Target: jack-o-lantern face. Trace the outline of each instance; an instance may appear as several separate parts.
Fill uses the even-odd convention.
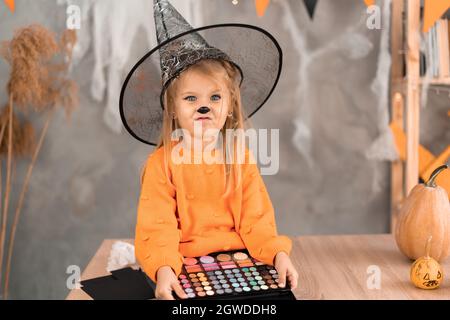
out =
[[[411,280],[414,284],[416,286],[423,289],[433,289],[438,288],[441,283],[443,279],[443,272],[440,265],[437,261],[430,257],[423,257],[416,260],[411,269],[410,276]]]

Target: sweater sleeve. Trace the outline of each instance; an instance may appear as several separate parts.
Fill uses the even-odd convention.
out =
[[[180,233],[176,216],[176,203],[175,190],[169,185],[170,173],[166,177],[163,158],[160,154],[153,153],[149,157],[143,171],[141,179],[141,191],[138,206],[135,240],[135,252],[136,258],[145,273],[156,283],[156,274],[159,268],[166,265],[171,267],[177,276],[180,274],[183,262],[183,257],[179,251]]]
[[[278,235],[276,226],[274,210],[268,193],[256,163],[246,163],[242,172],[243,180],[243,187],[242,210],[240,228],[240,235],[251,256],[269,265],[273,265],[275,256],[278,252],[283,251],[290,255],[292,247],[292,241],[289,237],[282,235]],[[248,156],[252,157],[251,152]]]

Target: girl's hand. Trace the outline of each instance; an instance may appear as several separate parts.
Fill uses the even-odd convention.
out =
[[[160,300],[175,300],[172,294],[173,289],[179,298],[186,299],[187,295],[184,291],[179,283],[176,275],[173,270],[170,266],[163,266],[158,269],[157,274],[157,281],[155,293],[155,297]]]
[[[274,265],[279,275],[278,285],[281,287],[285,287],[286,281],[287,276],[289,283],[291,289],[293,290],[297,287],[298,279],[298,273],[294,267],[289,257],[286,252],[282,251],[277,253],[275,257],[275,261]]]

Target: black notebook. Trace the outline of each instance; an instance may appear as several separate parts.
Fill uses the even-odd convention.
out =
[[[155,298],[154,291],[154,287],[151,281],[148,281],[146,275],[141,269],[137,270],[130,268],[125,268],[116,271],[112,271],[110,276],[106,276],[83,281],[80,282],[82,286],[82,290],[95,300],[146,300]]]

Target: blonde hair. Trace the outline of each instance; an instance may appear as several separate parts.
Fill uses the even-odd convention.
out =
[[[245,129],[245,117],[242,106],[239,84],[241,78],[239,70],[230,62],[223,60],[204,59],[188,68],[187,70],[195,68],[204,74],[212,77],[219,72],[225,70],[225,85],[230,93],[230,98],[231,110],[227,111],[233,113],[233,118],[228,117],[221,131],[222,139],[222,159],[226,159],[227,154],[233,156],[231,163],[225,160],[224,167],[224,187],[225,191],[222,197],[227,197],[231,191],[233,177],[235,182],[235,188],[236,190],[241,182],[241,168],[239,163],[236,159],[238,152],[236,149],[236,140],[233,135],[233,143],[227,140],[226,130]],[[161,134],[156,148],[164,147],[164,158],[166,174],[168,178],[168,156],[170,156],[172,151],[172,134],[175,130],[180,128],[177,119],[174,119],[172,115],[175,111],[175,98],[177,87],[177,77],[169,86],[165,92],[163,97],[164,105],[164,113]],[[251,125],[247,122],[247,128]],[[169,178],[168,181],[174,187]],[[230,150],[230,145],[234,149]]]

